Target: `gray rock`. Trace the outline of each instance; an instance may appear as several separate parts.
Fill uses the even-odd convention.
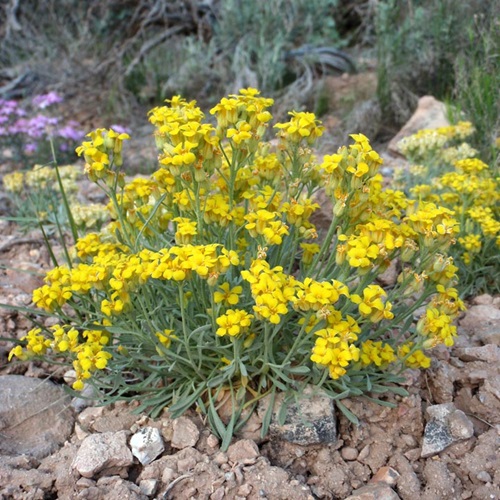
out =
[[[139,487],[133,483],[116,476],[109,477],[103,477],[97,481],[97,487],[100,495],[89,498],[104,498],[107,500],[147,500],[148,497],[142,493]]]
[[[142,465],[146,465],[150,463],[158,457],[163,452],[165,448],[161,434],[158,428],[151,427],[145,427],[133,435],[130,441],[130,445],[134,456],[140,461]]]
[[[69,406],[71,399],[62,388],[49,381],[15,375],[0,376],[0,431],[2,439],[0,439],[0,451],[6,454],[17,455],[25,454],[40,458],[47,456],[62,446],[72,433],[74,422],[74,415]]]
[[[392,488],[382,483],[377,483],[364,486],[352,492],[352,494],[344,500],[399,500],[400,498]]]
[[[495,364],[500,362],[500,347],[496,345],[490,344],[485,346],[477,347],[467,347],[459,348],[455,349],[454,354],[460,359],[467,362],[474,361],[482,361],[491,364]]]
[[[230,462],[242,464],[246,465],[255,463],[256,459],[260,454],[258,447],[254,441],[246,439],[242,439],[230,445],[227,451],[227,455]]]
[[[91,478],[100,473],[109,475],[114,474],[120,475],[125,474],[128,467],[132,465],[133,461],[133,456],[127,445],[127,431],[121,431],[116,433],[111,433],[93,434],[85,438],[73,462],[72,467],[83,477]]]
[[[276,398],[269,430],[270,435],[300,445],[326,444],[337,442],[337,436],[335,410],[333,401],[323,393],[307,386],[298,402],[288,404],[284,424],[279,424],[279,413],[284,403],[284,394],[279,394]],[[258,412],[263,419],[268,407],[269,400],[265,398],[259,403]]]
[[[182,449],[189,447],[194,447],[197,443],[200,436],[200,432],[196,425],[187,417],[179,417],[173,421],[173,432],[171,444],[173,448]]]
[[[356,448],[355,448],[348,446],[344,447],[340,450],[342,458],[347,461],[353,461],[357,459],[359,454]]]
[[[0,498],[32,498],[28,496],[37,490],[50,490],[54,482],[54,474],[37,470],[38,465],[38,461],[31,457],[24,456],[14,457],[0,456]]]
[[[141,493],[149,497],[154,495],[158,487],[158,481],[153,479],[148,479],[150,480],[144,480],[140,481],[139,486]]]
[[[493,302],[493,298],[491,295],[487,294],[483,294],[473,298],[471,302],[475,305],[491,305]]]
[[[425,428],[421,453],[421,457],[424,458],[434,455],[442,451],[455,442],[472,437],[473,433],[473,427],[472,423],[464,413],[456,408],[453,403],[447,403],[428,407],[426,411],[430,418]]]
[[[487,323],[496,321],[500,321],[500,310],[492,305],[476,305],[469,308],[466,313],[465,317],[460,321],[460,325],[466,329],[470,331],[475,331],[478,327],[478,325],[482,326]]]
[[[387,147],[388,151],[398,154],[400,150],[398,146],[399,141],[405,137],[412,135],[422,129],[430,129],[450,125],[447,115],[445,104],[437,100],[431,96],[424,96],[419,99],[417,108],[409,120],[390,142]]]
[[[500,345],[500,320],[495,320],[483,325],[478,325],[474,332],[474,336],[481,344],[485,345],[492,344],[496,345]]]
[[[460,440],[467,439],[473,436],[474,431],[472,423],[464,412],[460,410],[456,410],[451,413],[448,417],[448,426],[452,436],[453,440]]]

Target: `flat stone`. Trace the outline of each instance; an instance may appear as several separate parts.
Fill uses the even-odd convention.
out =
[[[492,305],[474,305],[467,310],[464,318],[460,321],[460,325],[464,328],[470,331],[474,331],[478,328],[484,328],[484,325],[488,323],[500,320],[500,309],[498,309]]]
[[[227,456],[229,461],[235,463],[244,464],[248,464],[255,463],[256,459],[260,454],[258,447],[254,441],[247,439],[242,439],[230,445],[227,451]]]
[[[487,294],[483,294],[473,298],[471,302],[475,305],[489,305],[493,304],[493,298],[491,295]]]
[[[284,404],[284,395],[279,393],[276,399],[269,429],[270,436],[304,446],[316,444],[329,444],[337,442],[337,434],[335,410],[333,400],[320,391],[307,387],[303,392],[300,399],[288,405],[283,425],[279,423],[279,414]],[[259,416],[263,419],[270,401],[265,397],[259,404],[258,409]]]
[[[456,408],[453,403],[447,403],[428,407],[426,411],[430,418],[425,428],[421,453],[421,457],[424,458],[434,455],[442,451],[455,442],[472,437],[473,433],[473,427],[472,423],[464,413]]]
[[[384,466],[378,470],[376,474],[370,479],[370,483],[384,483],[389,486],[395,486],[400,475],[396,470],[388,466]]]
[[[399,500],[400,498],[394,490],[389,486],[382,483],[378,483],[374,484],[370,484],[362,487],[352,492],[352,494],[344,500]]]
[[[454,353],[457,357],[463,361],[471,362],[472,361],[482,361],[491,364],[495,364],[500,362],[500,347],[493,344],[489,344],[484,346],[478,347],[467,347],[459,348],[455,349]]]
[[[90,479],[99,473],[114,474],[119,474],[126,473],[126,469],[133,464],[133,456],[127,445],[127,438],[128,434],[125,430],[120,432],[112,433],[93,434],[84,439],[71,466],[82,476]]]
[[[475,329],[474,336],[481,344],[485,345],[492,344],[496,345],[500,345],[500,320],[491,321],[484,325],[480,325],[480,327]]]
[[[173,421],[173,432],[171,444],[173,448],[182,449],[189,447],[194,447],[197,443],[200,436],[200,432],[196,425],[187,417],[179,417]]]
[[[154,495],[158,487],[158,481],[153,479],[148,479],[150,480],[141,480],[139,483],[139,488],[142,494],[146,495],[146,496],[150,497]]]
[[[46,457],[62,446],[72,433],[75,419],[72,410],[68,407],[72,399],[65,393],[63,388],[49,381],[16,375],[0,376],[0,452],[12,455],[18,455],[25,454],[39,458]]]
[[[345,446],[347,447],[343,447],[340,451],[342,458],[347,461],[353,461],[357,459],[359,454],[356,448]]]
[[[423,129],[433,129],[450,125],[447,115],[445,104],[437,100],[431,96],[424,96],[419,99],[417,108],[409,120],[389,143],[387,149],[392,153],[401,154],[398,145],[399,141],[405,137],[412,135]]]

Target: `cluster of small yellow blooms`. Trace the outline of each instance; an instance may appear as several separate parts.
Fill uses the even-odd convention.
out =
[[[353,144],[317,162],[310,148],[324,129],[312,113],[292,112],[287,123],[277,123],[278,146],[261,142],[272,118],[268,110],[273,100],[261,97],[256,89],[245,89],[224,99],[209,112],[218,120],[215,126],[204,123],[204,114],[194,103],[175,97],[149,113],[159,151],[159,169],[147,179],[137,177],[127,182],[120,172],[122,143],[129,136],[104,129],[95,130],[77,151],[85,158],[85,172],[111,196],[107,211],[112,220],[98,232],[83,235],[75,244],[73,265],[62,265],[48,272],[43,286],[33,292],[33,300],[38,308],[57,313],[81,307],[85,323],[54,327],[48,339],[40,329],[33,329],[10,354],[23,359],[53,351],[70,355],[78,378],[73,387],[78,390],[95,371],[110,368],[116,355],[155,351],[164,359],[172,352],[172,372],[180,359],[199,356],[196,369],[208,361],[214,371],[234,367],[227,347],[249,347],[257,359],[244,358],[246,363],[292,366],[314,363],[334,380],[352,371],[389,370],[398,366],[425,367],[431,362],[422,350],[440,343],[450,346],[456,333],[452,321],[463,306],[453,286],[457,269],[447,251],[459,232],[453,210],[429,201],[423,188],[419,201],[409,200],[402,191],[383,189],[383,180],[378,170],[383,161],[363,134],[352,134]],[[421,286],[431,298],[415,332],[394,336],[413,312],[404,313],[400,299]],[[314,194],[323,187],[333,202],[331,229],[320,238],[311,218],[319,207]],[[374,281],[398,257],[403,267],[394,290],[385,289]],[[87,214],[79,207],[74,216],[78,224],[103,223],[99,209],[88,208]],[[463,138],[471,131],[465,123],[456,128],[440,130],[438,136]],[[456,166],[464,176],[482,171],[463,155]],[[141,342],[122,345],[120,335],[107,333],[122,331]],[[277,358],[258,359],[258,347]],[[302,359],[294,358],[299,343]],[[240,359],[239,374],[246,377]],[[7,181],[15,188],[17,177]],[[303,359],[306,345],[309,359]],[[404,321],[393,324],[395,316]]]
[[[52,167],[48,166],[35,165],[30,171],[24,172],[14,172],[3,175],[3,183],[6,191],[23,196],[24,191],[43,190],[49,189],[55,191],[59,191],[56,169]],[[66,194],[71,198],[74,196],[78,189],[76,182],[81,175],[79,167],[71,165],[67,165],[58,167],[60,177]]]
[[[496,257],[500,243],[500,213],[499,209],[500,193],[500,179],[494,169],[477,157],[477,152],[468,144],[460,141],[469,136],[473,129],[470,124],[461,122],[457,125],[431,131],[422,131],[400,142],[401,149],[416,166],[411,166],[409,170],[398,172],[396,184],[406,183],[412,195],[420,200],[447,207],[455,212],[456,219],[461,221],[460,231],[456,235],[457,245],[449,249],[461,266],[461,277],[466,281],[465,285],[472,286],[481,282],[485,292],[491,285],[495,291],[498,278],[493,270],[497,268]],[[435,141],[441,141],[437,150]]]
[[[110,337],[103,326],[96,325],[96,329],[84,330],[80,333],[74,327],[64,327],[58,324],[50,327],[51,338],[46,338],[42,333],[41,327],[30,330],[21,340],[27,342],[26,347],[17,346],[9,353],[9,360],[14,356],[23,359],[28,359],[36,355],[39,356],[45,354],[49,348],[56,353],[70,353],[74,355],[73,367],[76,373],[76,381],[72,384],[75,390],[83,389],[85,380],[90,378],[95,370],[102,370],[107,367],[108,360],[112,357],[110,353],[105,351],[104,347],[109,343]]]
[[[414,342],[409,342],[400,346],[398,350],[398,355],[400,358],[405,360],[405,365],[409,367],[414,369],[421,368],[429,368],[431,364],[431,358],[425,355],[421,349],[416,349]]]
[[[457,146],[454,146],[443,149],[439,154],[440,158],[445,162],[452,165],[457,161],[476,157],[478,151],[470,146],[468,143],[462,143]]]
[[[223,336],[228,335],[233,337],[237,335],[240,335],[248,331],[254,316],[248,313],[244,310],[236,309],[228,309],[225,314],[218,317],[216,321],[219,327],[216,331],[217,336]]]
[[[85,229],[100,228],[103,224],[109,220],[109,213],[105,206],[100,204],[89,204],[71,203],[71,212],[76,225]]]
[[[128,134],[115,132],[113,129],[106,129],[100,128],[86,135],[92,140],[85,141],[76,150],[78,156],[83,156],[85,160],[85,171],[92,181],[96,181],[102,179],[110,186],[116,182],[116,172],[112,171],[113,166],[119,169],[123,163],[122,153],[123,141],[131,138]],[[123,177],[119,175],[120,182],[123,182]]]
[[[369,340],[363,343],[360,356],[360,362],[365,366],[373,364],[379,367],[387,365],[397,360],[397,358],[392,347],[388,344],[381,341],[375,341]]]
[[[452,140],[462,140],[470,136],[475,132],[474,128],[470,122],[460,122],[455,125],[446,126],[435,129],[423,129],[412,135],[404,138],[398,143],[398,148],[403,155],[415,161],[419,162],[431,156],[437,156],[447,149],[443,147]],[[463,148],[467,155],[467,148]],[[448,151],[445,156],[450,154]]]

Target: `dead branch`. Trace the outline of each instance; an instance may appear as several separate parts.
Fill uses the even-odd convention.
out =
[[[26,244],[43,244],[43,240],[39,239],[31,238],[28,237],[24,238],[12,239],[0,245],[0,252],[4,252],[17,245]]]
[[[131,62],[128,66],[125,71],[125,76],[128,76],[133,70],[141,61],[148,52],[168,38],[185,29],[185,25],[177,25],[179,26],[174,26],[160,33],[143,44],[138,53]]]

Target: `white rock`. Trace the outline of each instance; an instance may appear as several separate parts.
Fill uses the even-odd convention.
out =
[[[421,457],[426,458],[436,454],[442,451],[452,444],[463,439],[468,439],[473,436],[473,425],[463,411],[457,409],[453,403],[446,403],[428,407],[426,410],[429,420],[425,428],[421,452]]]
[[[127,445],[127,432],[122,431],[114,433],[108,432],[100,434],[92,434],[85,438],[82,443],[73,462],[72,466],[82,477],[91,478],[100,472],[104,472],[109,475],[126,473],[126,469],[133,464],[133,457]]]
[[[147,465],[157,458],[165,449],[162,437],[160,432],[157,428],[151,427],[145,427],[133,435],[130,441],[130,444],[133,455],[140,461],[142,465]]]

